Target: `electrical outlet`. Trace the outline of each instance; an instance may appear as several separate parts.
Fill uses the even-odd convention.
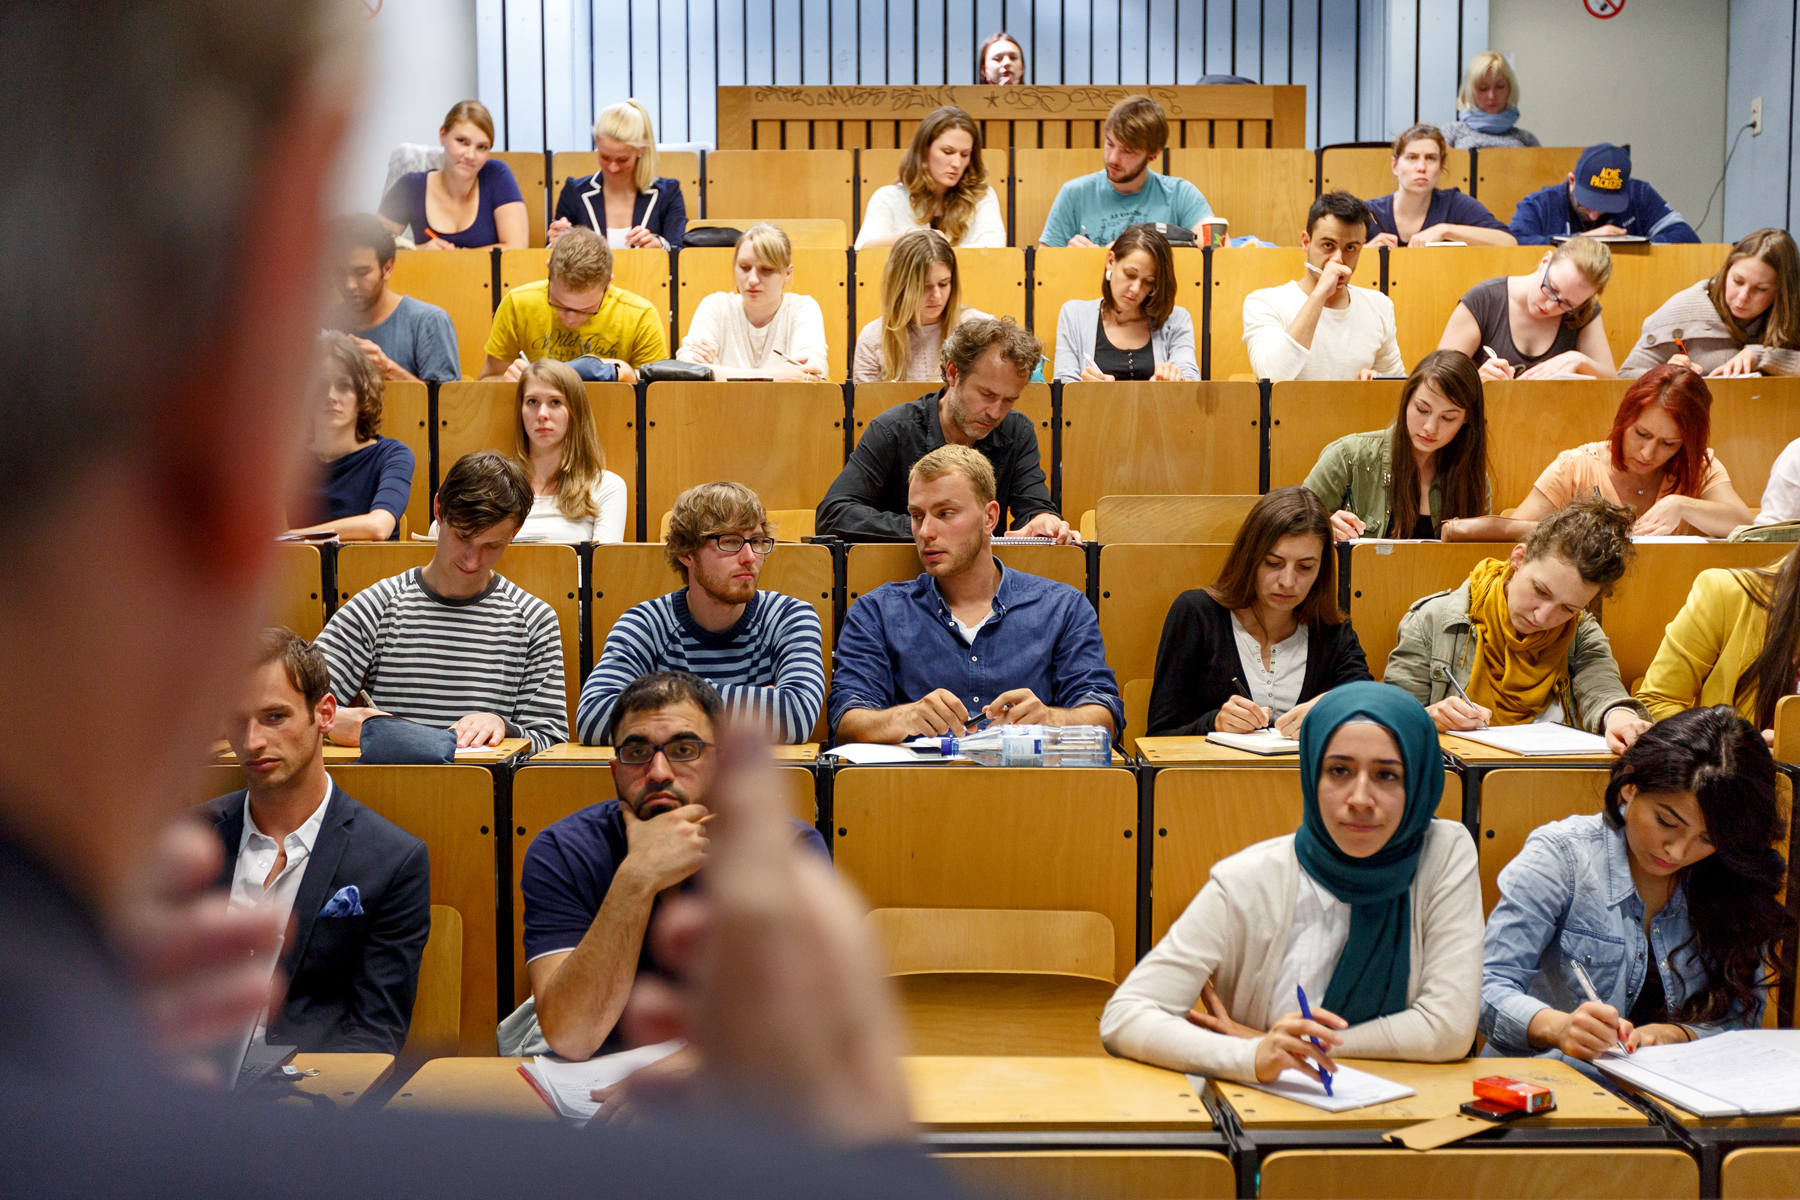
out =
[[[1753,138],[1762,132],[1763,100],[1760,96],[1752,100],[1751,108],[1750,127]]]

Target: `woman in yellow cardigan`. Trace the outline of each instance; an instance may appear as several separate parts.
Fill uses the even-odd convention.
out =
[[[1731,704],[1772,742],[1775,706],[1783,696],[1794,693],[1800,664],[1800,546],[1800,542],[1777,567],[1759,570],[1709,569],[1696,576],[1686,603],[1670,624],[1637,696],[1656,720],[1696,706]]]

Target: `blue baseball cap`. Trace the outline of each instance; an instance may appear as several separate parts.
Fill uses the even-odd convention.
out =
[[[1630,207],[1629,192],[1631,165],[1629,150],[1613,144],[1603,143],[1589,147],[1582,153],[1574,170],[1574,197],[1577,205],[1608,214],[1624,212]]]

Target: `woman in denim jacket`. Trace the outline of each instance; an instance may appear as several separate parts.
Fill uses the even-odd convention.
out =
[[[1487,922],[1480,1022],[1489,1055],[1558,1055],[1592,1074],[1591,1059],[1622,1041],[1629,1050],[1760,1025],[1770,968],[1788,920],[1776,897],[1786,871],[1775,845],[1785,827],[1777,808],[1775,763],[1757,731],[1726,705],[1682,712],[1650,728],[1616,763],[1606,792],[1604,814],[1569,817],[1536,829],[1498,878],[1502,896]],[[1601,999],[1587,1000],[1572,963],[1585,969]]]

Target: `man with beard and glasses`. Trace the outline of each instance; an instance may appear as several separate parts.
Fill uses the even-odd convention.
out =
[[[459,347],[454,326],[445,309],[396,292],[389,286],[397,255],[395,239],[381,219],[373,214],[361,213],[340,218],[334,229],[338,260],[335,280],[340,304],[332,319],[333,326],[349,334],[385,381],[445,382],[460,380]]]
[[[1039,243],[1049,247],[1108,247],[1123,229],[1139,223],[1166,223],[1196,230],[1204,218],[1213,215],[1209,203],[1192,182],[1157,173],[1168,138],[1168,123],[1161,107],[1147,96],[1133,95],[1120,100],[1108,114],[1103,128],[1104,170],[1063,183],[1047,218]]]
[[[1124,728],[1123,708],[1092,605],[1075,587],[1005,568],[991,552],[992,532],[1000,516],[993,470],[984,456],[967,446],[945,445],[922,457],[910,470],[908,514],[925,572],[913,581],[885,584],[862,597],[848,612],[838,643],[829,711],[837,742],[896,743],[915,737],[957,732],[984,715],[1001,724],[1102,725],[1116,734]]]
[[[502,1054],[556,1053],[573,1061],[626,1048],[616,1026],[639,973],[664,973],[644,935],[659,901],[686,888],[708,858],[707,799],[717,766],[715,727],[725,708],[718,690],[696,675],[682,671],[661,671],[632,681],[611,707],[609,739],[616,749],[610,766],[617,797],[581,810],[549,826],[530,844],[519,879],[524,902],[524,944],[533,996],[499,1028]],[[818,831],[792,818],[793,836],[824,856],[826,847]]]
[[[690,671],[716,686],[732,715],[766,728],[777,741],[806,742],[821,712],[825,690],[821,624],[811,604],[779,593],[760,591],[756,585],[768,555],[777,549],[772,526],[756,493],[736,482],[716,482],[687,489],[674,502],[664,549],[670,567],[684,577],[685,587],[631,607],[613,624],[598,662],[585,681],[577,708],[577,730],[584,744],[604,744],[617,699],[632,681],[655,671]]]
[[[1013,408],[1043,357],[1041,342],[1010,320],[983,317],[963,321],[944,341],[941,356],[945,386],[939,391],[889,409],[870,421],[844,468],[816,510],[816,532],[854,542],[914,540],[908,512],[909,471],[931,450],[949,444],[972,447],[991,463],[1002,522],[1010,512],[1012,536],[1053,538],[1059,543],[1080,543],[1080,539],[1052,504],[1031,419]]]

